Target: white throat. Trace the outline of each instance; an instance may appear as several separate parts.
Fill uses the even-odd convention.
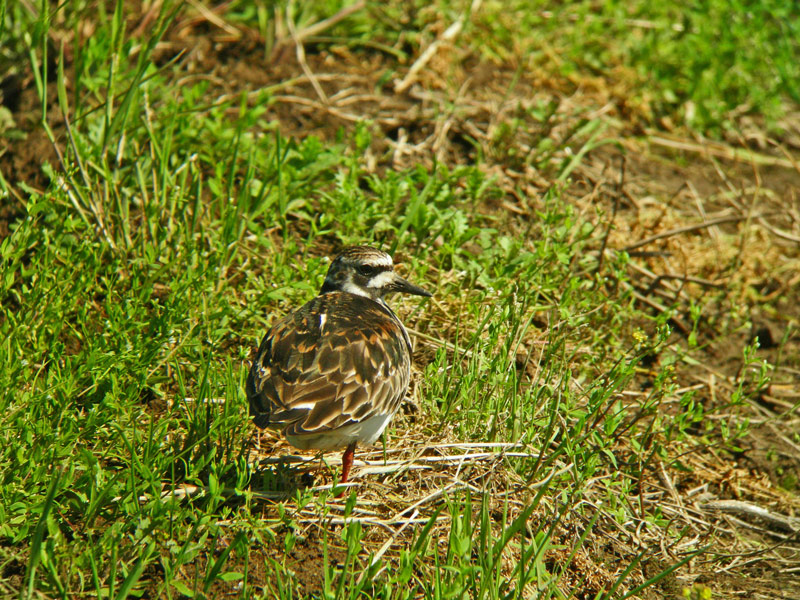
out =
[[[343,291],[357,295],[371,298],[371,295],[367,291],[351,282],[347,280],[341,288]]]

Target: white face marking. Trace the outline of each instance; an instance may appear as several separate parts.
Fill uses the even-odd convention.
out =
[[[394,273],[391,271],[385,271],[370,279],[366,287],[373,288],[382,288],[386,286],[391,283],[394,279]]]
[[[324,332],[324,328],[327,318],[327,314],[325,313],[320,313],[319,318],[319,325],[320,333]]]
[[[370,297],[368,293],[363,289],[355,284],[351,281],[347,281],[341,288],[343,291],[362,296],[366,297]]]

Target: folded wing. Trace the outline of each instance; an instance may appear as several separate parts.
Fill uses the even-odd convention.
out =
[[[379,415],[393,414],[405,393],[409,379],[410,350],[405,332],[389,310],[372,300],[335,292],[319,296],[294,313],[278,321],[264,337],[248,377],[247,392],[251,413],[257,426],[282,428],[292,436],[313,435],[351,425]]]

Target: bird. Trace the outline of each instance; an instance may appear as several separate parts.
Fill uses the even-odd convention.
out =
[[[430,297],[431,293],[395,274],[392,256],[374,247],[361,245],[346,248],[333,259],[317,296],[298,309],[275,322],[263,337],[251,366],[246,384],[250,413],[257,428],[279,429],[291,445],[302,450],[316,449],[321,452],[344,448],[340,483],[347,483],[357,443],[372,444],[379,438],[404,399],[410,379],[412,348],[407,330],[385,300],[385,296],[394,292]]]

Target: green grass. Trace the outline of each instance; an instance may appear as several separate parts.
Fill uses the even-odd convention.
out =
[[[602,86],[601,93],[607,92],[616,103],[654,125],[665,119],[716,136],[726,131],[738,130],[742,114],[764,118],[768,126],[779,133],[778,119],[784,114],[788,103],[800,102],[797,59],[800,34],[797,6],[777,0],[750,2],[715,0],[694,3],[600,2],[590,0],[574,3],[528,2],[487,4],[487,18],[477,20],[476,27],[490,32],[482,51],[502,60],[510,57],[510,49],[525,55],[537,70],[556,73],[572,80],[577,85]],[[590,79],[601,76],[602,84]]]
[[[602,128],[595,120],[575,126],[571,155],[543,144],[532,157],[513,147],[520,123],[511,123],[495,142],[499,157],[542,168],[554,180],[533,220],[526,222],[486,208],[507,193],[477,165],[371,171],[364,156],[373,143],[369,124],[360,123],[331,142],[284,135],[281,123],[269,119],[270,91],[218,103],[209,97],[206,82],[177,86],[178,66],[154,62],[151,54],[176,15],[167,4],[144,40],[127,36],[122,2],[112,12],[67,5],[49,19],[36,19],[20,4],[5,7],[8,38],[33,67],[44,116],[59,112],[71,128],[50,134],[64,153],[64,163],[44,165],[52,185],[42,194],[24,186],[24,213],[0,245],[0,385],[4,391],[0,413],[0,568],[2,593],[33,597],[300,597],[306,590],[294,552],[308,543],[320,547],[320,596],[328,598],[565,598],[577,590],[595,598],[624,598],[656,583],[702,549],[696,544],[654,576],[632,576],[644,555],[621,557],[602,586],[572,564],[600,524],[665,527],[671,540],[683,539],[656,506],[632,504],[640,476],[657,461],[680,463],[665,445],[685,441],[699,422],[711,442],[731,448],[747,423],[711,422],[687,393],[676,416],[659,413],[660,402],[677,394],[673,367],[686,357],[666,349],[670,312],[653,318],[638,308],[628,286],[625,253],[597,262],[605,230],[568,203],[562,187]],[[276,501],[266,495],[282,489],[281,475],[247,462],[253,434],[243,390],[251,350],[274,318],[315,295],[328,264],[324,256],[335,246],[371,242],[402,256],[410,278],[435,292],[435,301],[401,302],[399,312],[418,333],[420,420],[413,428],[427,441],[519,443],[524,452],[498,459],[488,471],[479,463],[444,468],[443,482],[464,480],[419,507],[418,519],[379,557],[384,531],[364,516],[371,510],[385,517],[443,484],[415,481],[413,472],[373,478],[401,497],[376,506],[371,495],[351,495],[344,508],[331,502],[329,491],[301,490]],[[586,3],[567,8],[590,33],[575,30],[566,60],[604,72],[606,58],[632,62],[640,73],[659,62],[656,111],[669,115],[690,99],[701,108],[694,126],[715,127],[742,101],[770,116],[779,107],[771,92],[793,93],[788,78],[757,87],[774,72],[753,68],[754,54],[736,55],[741,75],[693,87],[703,57],[690,49],[721,16],[719,7],[695,8],[683,37],[663,26],[598,50],[593,45],[625,16],[671,22],[676,15],[621,14],[621,5],[603,4],[599,17]],[[90,18],[97,30],[67,63],[47,40],[56,16],[74,28],[81,18]],[[388,45],[397,31],[367,11],[335,31],[357,47],[371,36]],[[268,40],[274,12],[235,2],[230,22],[255,24]],[[638,402],[622,401],[653,354],[665,357],[654,369],[651,386]],[[538,38],[556,32],[533,11],[521,27]],[[745,24],[736,19],[722,41],[725,48],[739,40]],[[733,404],[746,399],[745,382],[766,380],[766,368],[741,383]],[[332,2],[318,14],[303,6],[309,24],[337,11]],[[386,442],[389,448],[405,435],[402,418]],[[775,41],[769,28],[757,27],[764,44]],[[796,68],[778,60],[769,67],[788,73]],[[777,21],[755,10],[757,25]]]
[[[791,105],[800,102],[800,69],[797,65],[800,15],[795,5],[779,0],[711,0],[689,4],[585,0],[578,2],[522,1],[504,2],[484,1],[476,14],[470,14],[470,3],[443,1],[434,9],[423,2],[393,3],[357,13],[325,34],[325,42],[356,47],[375,47],[408,61],[408,45],[424,47],[430,43],[429,26],[445,28],[461,16],[472,15],[457,43],[490,60],[502,62],[522,60],[522,70],[560,79],[566,93],[580,87],[599,88],[600,95],[607,95],[624,113],[652,126],[687,127],[716,138],[741,129],[742,116],[759,118],[775,136],[787,133],[781,119]],[[344,5],[338,2],[304,3],[290,11],[300,28],[337,12]],[[246,4],[234,3],[230,20],[254,25],[268,41],[275,37],[267,14],[256,14]]]

